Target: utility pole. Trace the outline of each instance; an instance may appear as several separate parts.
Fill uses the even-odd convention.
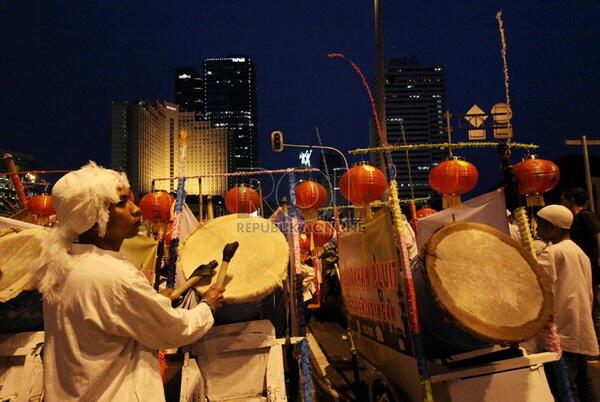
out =
[[[381,133],[384,143],[381,143],[380,146],[387,146],[387,124],[385,98],[385,87],[384,51],[383,38],[382,17],[381,4],[381,0],[374,0],[375,32],[376,64],[376,111],[379,117]],[[380,150],[379,156],[382,172],[387,175],[386,163],[382,152]]]
[[[586,179],[586,184],[588,195],[589,204],[589,208],[594,212],[596,212],[591,179],[591,174],[589,161],[588,146],[591,145],[600,145],[600,139],[589,139],[584,134],[579,141],[579,139],[565,139],[565,145],[577,145],[582,146]]]

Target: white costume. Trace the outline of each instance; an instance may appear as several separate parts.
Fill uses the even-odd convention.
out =
[[[45,399],[49,401],[164,401],[164,394],[157,356],[157,349],[176,347],[194,342],[212,328],[213,318],[209,307],[204,302],[191,310],[173,309],[169,299],[157,293],[148,283],[147,279],[118,253],[99,249],[92,245],[75,244],[71,250],[76,266],[68,275],[62,288],[62,296],[56,304],[44,304],[44,318],[46,334],[46,343],[44,349],[44,367]]]
[[[553,284],[555,319],[557,324],[562,349],[568,352],[594,356],[599,354],[598,346],[591,315],[592,302],[591,269],[589,259],[581,249],[571,240],[564,240],[556,244],[551,244],[538,256],[538,261],[548,274]]]
[[[43,295],[45,332],[44,360],[44,392],[46,401],[164,401],[164,394],[157,356],[157,349],[176,347],[194,342],[213,326],[213,316],[205,302],[190,310],[176,310],[171,307],[171,301],[154,290],[143,275],[117,252],[102,250],[93,245],[71,244],[77,237],[97,224],[98,236],[104,236],[110,216],[108,207],[120,201],[118,188],[130,188],[125,174],[102,168],[91,162],[79,170],[64,175],[54,186],[52,194],[58,221],[56,228],[50,230],[40,253],[43,263],[36,262],[34,283]]]

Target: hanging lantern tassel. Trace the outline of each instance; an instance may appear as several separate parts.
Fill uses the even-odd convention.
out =
[[[444,209],[449,208],[457,208],[461,206],[461,195],[473,189],[477,183],[478,179],[478,172],[476,167],[470,163],[455,156],[450,159],[443,162],[431,169],[429,176],[429,182],[431,187],[438,192],[442,194],[442,205]]]
[[[526,203],[528,207],[541,207],[545,205],[543,193],[551,190],[557,185],[560,179],[560,172],[558,167],[553,162],[548,160],[538,159],[536,155],[530,155],[528,158],[517,164],[512,168],[518,182],[519,193],[526,196]]]

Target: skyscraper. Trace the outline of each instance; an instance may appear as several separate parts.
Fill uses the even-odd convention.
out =
[[[178,168],[180,143],[179,134],[184,129],[187,133],[187,150],[185,160],[185,175],[197,175],[221,173],[227,170],[226,152],[227,130],[220,128],[212,128],[209,121],[196,121],[195,112],[179,112],[177,105],[165,101],[159,102],[136,101],[138,102],[112,102],[112,141],[111,148],[113,169],[126,171],[132,190],[137,194],[149,192],[152,186],[152,179],[156,178],[177,176],[180,172]],[[225,178],[205,178],[202,182],[202,194],[223,196],[227,190]],[[174,191],[177,185],[176,181],[157,181],[154,189],[161,190]],[[199,194],[199,180],[188,180],[185,187],[188,194]]]
[[[167,102],[154,102],[138,101],[136,102],[112,102],[112,131],[111,144],[112,168],[116,170],[123,170],[127,175],[133,192],[138,194],[151,191],[152,179],[162,177],[170,177],[175,175],[175,152],[178,141],[178,106]],[[173,183],[168,181],[158,181],[155,188],[169,191],[173,189]]]
[[[200,175],[207,174],[222,173],[227,171],[227,130],[222,128],[211,128],[211,121],[196,121],[193,112],[179,113],[179,130],[185,130],[188,134],[186,158],[185,159],[185,167],[186,175]],[[227,191],[227,181],[225,177],[202,178],[201,187],[203,194],[224,196]],[[186,190],[188,194],[199,194],[200,187],[198,179],[195,179],[186,181]],[[174,160],[178,160],[179,153]]]
[[[194,112],[195,120],[204,120],[204,78],[195,67],[177,67],[175,70],[175,103],[178,105],[181,112]]]
[[[392,59],[385,70],[385,100],[388,144],[392,145],[413,144],[445,142],[444,122],[445,100],[444,78],[442,66],[422,66],[415,57]],[[430,196],[434,198],[438,197],[436,192],[429,187],[428,179],[429,171],[443,160],[446,151],[439,149],[409,150],[410,173],[405,151],[393,152],[392,159],[397,169],[397,178],[401,198],[423,197]],[[376,132],[371,128],[371,146],[379,146],[379,139]],[[372,153],[372,162],[379,167],[379,154]]]
[[[232,172],[258,167],[257,142],[257,117],[256,74],[252,60],[244,56],[232,56],[223,58],[209,58],[204,61],[204,82],[205,86],[204,111],[204,118],[211,121],[211,125],[216,128],[226,128],[228,132],[227,148],[228,152],[228,171]]]

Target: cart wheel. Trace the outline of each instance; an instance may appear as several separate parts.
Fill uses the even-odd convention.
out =
[[[384,375],[376,371],[369,377],[369,402],[402,402],[406,401],[401,392],[396,385],[388,381]]]

